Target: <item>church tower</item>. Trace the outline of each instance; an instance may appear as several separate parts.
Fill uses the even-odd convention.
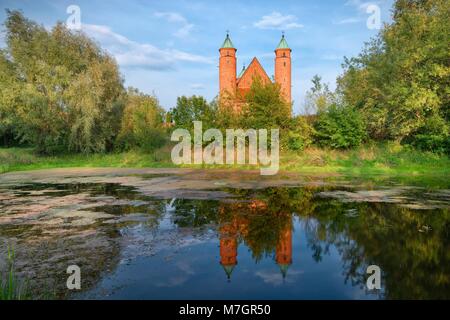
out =
[[[276,255],[275,259],[280,268],[283,278],[285,278],[287,274],[287,270],[292,263],[292,216],[288,216],[289,222],[283,230],[281,231],[276,248]]]
[[[235,49],[227,32],[226,38],[222,46],[219,50],[220,54],[219,69],[219,87],[220,95],[227,93],[233,96],[236,92],[236,47]]]
[[[232,223],[225,224],[220,227],[220,262],[227,276],[229,281],[234,268],[237,264],[237,257],[238,243],[236,227],[234,219]]]
[[[283,34],[280,42],[275,51],[275,82],[279,84],[281,88],[281,93],[284,98],[286,102],[291,103],[291,50],[288,45]]]

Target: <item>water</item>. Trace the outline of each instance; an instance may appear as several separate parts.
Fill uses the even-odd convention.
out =
[[[116,183],[32,183],[0,188],[0,243],[4,244],[0,253],[3,258],[8,244],[16,250],[16,268],[21,278],[28,279],[37,298],[44,291],[54,292],[55,298],[98,299],[403,299],[408,298],[419,299],[450,298],[450,237],[449,192],[445,189],[431,189],[417,187],[359,188],[346,185],[270,187],[256,190],[221,188],[229,197],[202,200],[152,197],[145,195],[136,188]],[[82,270],[82,291],[70,292],[65,287],[66,267],[77,264]],[[378,265],[382,272],[382,290],[369,291],[366,287],[368,265]],[[1,259],[0,270],[5,269],[5,260]]]

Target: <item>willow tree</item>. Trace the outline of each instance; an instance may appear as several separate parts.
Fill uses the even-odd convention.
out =
[[[32,144],[42,153],[50,153],[58,151],[88,152],[104,152],[111,148],[119,129],[124,91],[120,74],[115,60],[82,32],[68,30],[63,23],[57,23],[50,32],[42,26],[24,17],[20,12],[7,10],[6,27],[6,47],[0,58],[0,85],[2,89],[0,95],[0,124],[7,124],[17,137]]]
[[[124,150],[139,148],[148,151],[152,151],[162,146],[168,139],[168,135],[164,126],[165,111],[159,104],[158,99],[154,96],[142,93],[138,90],[134,88],[129,88],[127,94],[126,105],[123,114],[120,131],[117,140],[117,148]]]

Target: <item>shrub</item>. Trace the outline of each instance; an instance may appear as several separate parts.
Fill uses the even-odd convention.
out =
[[[329,147],[337,149],[346,149],[358,146],[360,145],[366,136],[365,125],[360,114],[353,108],[349,106],[340,106],[333,104],[325,111],[319,113],[316,121],[314,124],[315,131],[314,135],[316,143],[320,146],[325,147]]]
[[[403,143],[408,143],[420,150],[426,151],[430,151],[438,153],[445,153],[450,154],[450,138],[448,125],[445,120],[438,116],[433,116],[427,120],[426,124],[422,127],[409,138],[404,139]]]
[[[241,117],[241,122],[244,128],[265,129],[279,128],[281,130],[289,127],[289,122],[285,120],[291,118],[291,104],[285,102],[282,97],[280,91],[280,87],[278,84],[268,83],[266,84],[262,82],[260,78],[255,77],[249,92],[245,96],[245,103],[243,106]]]
[[[299,116],[292,118],[290,127],[287,133],[286,145],[289,150],[295,151],[299,151],[303,150],[307,147],[312,144],[313,129],[304,117]]]
[[[182,96],[177,98],[177,104],[175,108],[171,109],[170,114],[171,119],[174,123],[174,128],[180,128],[189,130],[193,130],[193,121],[201,121],[204,130],[215,126],[213,124],[216,119],[216,105],[214,102],[208,103],[205,98],[201,96],[196,96],[194,95],[190,97]]]
[[[128,91],[128,97],[122,121],[120,132],[117,139],[117,149],[128,150],[135,148],[139,148],[145,151],[152,151],[163,146],[167,140],[167,136],[166,131],[163,127],[164,110],[159,105],[158,101],[155,97],[141,93],[137,89],[130,88]]]

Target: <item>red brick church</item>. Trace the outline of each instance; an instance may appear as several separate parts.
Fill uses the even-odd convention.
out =
[[[220,97],[229,96],[233,97],[242,96],[249,91],[253,81],[257,77],[264,83],[273,82],[255,56],[247,68],[243,68],[239,75],[237,75],[237,62],[236,54],[237,50],[234,46],[228,33],[225,40],[219,51],[220,52],[219,73],[219,81]],[[275,64],[274,81],[280,85],[281,93],[286,102],[291,103],[291,51],[283,35],[275,51]]]

